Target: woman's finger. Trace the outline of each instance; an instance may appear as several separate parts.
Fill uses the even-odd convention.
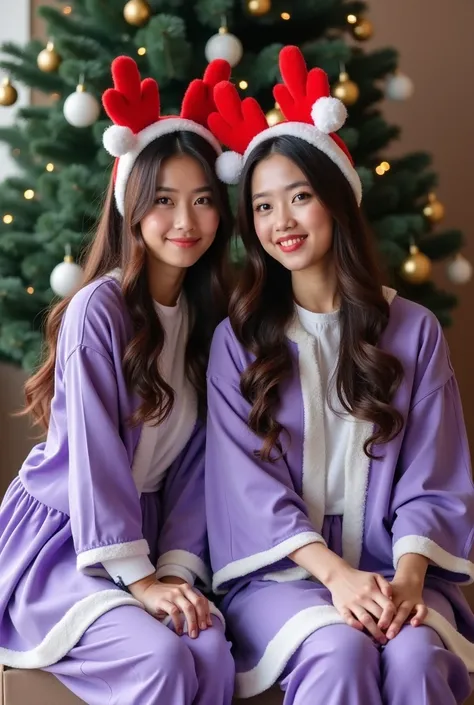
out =
[[[392,639],[396,636],[409,617],[413,609],[413,605],[404,601],[399,607],[397,613],[390,626],[387,632],[387,638]]]
[[[172,602],[168,600],[161,599],[159,605],[155,612],[155,616],[157,616],[162,612],[164,612],[170,616],[173,622],[174,628],[177,634],[181,636],[183,634],[182,619],[182,614],[179,608]]]
[[[198,621],[196,611],[194,606],[181,591],[174,599],[174,604],[181,610],[185,617],[187,624],[188,633],[191,638],[196,638],[198,635]]]
[[[196,612],[198,624],[200,629],[203,630],[207,629],[210,618],[210,608],[209,601],[202,595],[196,592],[189,586],[183,587],[183,593],[188,600],[193,604]]]
[[[378,574],[374,574],[375,580],[379,588],[382,593],[387,599],[391,599],[393,595],[393,591],[392,587],[388,581],[382,576]]]
[[[349,609],[343,609],[340,613],[347,625],[352,627],[359,631],[363,631],[363,626],[353,615]]]
[[[418,603],[420,604],[415,605],[415,613],[410,623],[414,627],[420,626],[426,618],[428,612],[427,607],[422,603]]]
[[[367,611],[357,604],[352,610],[353,613],[358,620],[363,626],[378,642],[382,644],[386,644],[387,640],[384,633],[383,633],[374,620]]]
[[[367,598],[362,599],[359,603],[367,612],[378,620],[382,614],[383,611],[381,606],[371,598],[367,597]]]

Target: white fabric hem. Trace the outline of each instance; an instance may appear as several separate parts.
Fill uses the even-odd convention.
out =
[[[210,573],[203,560],[191,552],[181,549],[175,549],[166,552],[159,557],[157,564],[157,571],[161,571],[164,566],[180,566],[190,571],[201,580],[206,587],[211,587],[211,582]]]
[[[92,566],[105,560],[112,560],[144,555],[149,555],[149,549],[148,542],[144,539],[141,539],[124,543],[102,546],[82,552],[77,555],[77,569],[81,571],[90,566]]]
[[[70,650],[74,647],[94,621],[107,612],[119,606],[129,605],[143,608],[140,602],[124,591],[116,590],[104,590],[90,595],[76,603],[48,633],[39,645],[28,651],[14,651],[0,646],[0,663],[8,667],[30,669],[44,668],[56,663],[66,656]]]
[[[401,557],[407,554],[415,554],[422,555],[430,560],[439,567],[447,571],[468,576],[468,579],[456,584],[470,584],[474,582],[474,563],[466,559],[458,557],[450,553],[429,538],[423,536],[413,535],[407,535],[396,541],[393,547],[393,563],[396,570]]]
[[[193,587],[195,580],[196,575],[186,568],[182,566],[172,565],[174,564],[170,564],[161,567],[160,569],[156,571],[156,576],[157,580],[161,580],[164,577],[176,577],[180,578],[186,582]]]
[[[301,580],[311,578],[311,573],[305,569],[299,566],[294,567],[279,571],[269,572],[263,576],[262,580],[267,581],[284,582],[288,582],[297,580]]]
[[[336,624],[344,624],[344,620],[333,606],[316,606],[302,610],[287,621],[268,644],[260,660],[254,668],[248,671],[236,674],[236,698],[249,698],[257,695],[269,689],[278,680],[290,658],[294,655],[303,642],[313,633],[321,628]],[[424,624],[432,628],[438,633],[446,648],[460,657],[470,672],[474,673],[474,645],[459,633],[447,620],[434,610],[428,608],[428,614]]]
[[[279,560],[288,557],[289,554],[306,545],[313,543],[320,543],[327,544],[321,536],[315,532],[307,531],[295,535],[287,539],[270,549],[236,561],[228,564],[214,574],[213,581],[213,590],[217,589],[227,581],[247,575],[263,567],[272,565]]]
[[[147,556],[142,555],[124,558],[109,560],[102,560],[103,566],[115,582],[122,581],[126,587],[138,581],[155,573],[155,568]]]

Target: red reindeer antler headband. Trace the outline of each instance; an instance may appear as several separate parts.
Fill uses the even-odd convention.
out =
[[[331,96],[328,78],[323,69],[315,68],[308,72],[304,59],[298,47],[288,46],[281,50],[279,58],[280,70],[284,83],[275,86],[274,95],[286,120],[271,127],[267,123],[263,110],[255,99],[247,98],[242,101],[235,87],[228,80],[217,84],[214,90],[214,100],[218,111],[210,114],[208,120],[209,127],[219,140],[232,150],[219,156],[216,165],[219,178],[226,183],[237,183],[250,152],[259,144],[271,138],[281,135],[292,135],[308,142],[326,154],[340,169],[351,185],[359,204],[362,196],[361,183],[347,146],[335,132],[342,127],[347,117],[347,110],[341,101]]]
[[[115,198],[118,210],[124,216],[124,199],[127,182],[137,157],[146,146],[162,135],[180,131],[188,131],[198,134],[209,142],[220,156],[222,151],[219,143],[207,126],[207,117],[216,108],[213,97],[213,88],[220,82],[228,80],[230,75],[230,65],[225,60],[217,59],[209,64],[202,79],[194,79],[188,87],[184,96],[179,116],[160,116],[160,104],[159,87],[154,79],[147,78],[142,81],[136,62],[130,57],[122,56],[115,59],[112,64],[112,75],[115,87],[106,91],[102,98],[105,111],[115,124],[104,131],[103,143],[106,150],[117,159],[115,171]]]

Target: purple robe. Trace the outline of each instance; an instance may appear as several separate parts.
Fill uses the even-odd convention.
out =
[[[295,317],[287,333],[294,367],[290,378],[282,383],[278,419],[291,434],[286,454],[273,464],[260,461],[254,452],[262,443],[248,427],[249,404],[240,393],[240,375],[255,358],[239,343],[227,319],[215,332],[208,372],[208,419],[206,461],[206,501],[208,509],[208,530],[214,590],[225,594],[221,606],[235,644],[238,695],[246,698],[263,691],[278,680],[292,656],[309,635],[324,626],[343,623],[325,587],[287,557],[292,551],[312,542],[324,542],[325,490],[324,404],[313,339]],[[371,424],[352,419],[351,439],[345,457],[345,494],[342,533],[342,555],[350,565],[392,578],[401,555],[415,553],[429,557],[425,599],[430,611],[425,623],[437,631],[446,647],[461,656],[470,671],[474,672],[474,618],[458,585],[473,581],[474,493],[466,435],[459,395],[444,336],[435,317],[424,308],[385,289],[385,294],[391,305],[389,322],[379,346],[400,359],[405,375],[393,402],[407,422],[402,432],[391,442],[373,448],[377,459],[370,461],[363,451],[363,442],[372,434]],[[440,593],[453,611],[437,609]]]
[[[208,556],[204,502],[204,468],[205,426],[197,422],[187,444],[169,468],[162,490],[141,496],[140,485],[144,466],[150,461],[153,447],[149,442],[150,427],[131,427],[127,421],[139,405],[139,398],[128,390],[122,370],[123,353],[132,335],[132,326],[118,282],[107,276],[85,287],[73,298],[64,317],[58,341],[54,397],[51,407],[51,418],[46,441],[34,447],[5,496],[0,511],[0,663],[19,668],[43,668],[55,663],[66,655],[95,620],[113,608],[123,605],[142,605],[127,592],[116,586],[100,563],[104,560],[150,554],[150,559],[160,567],[180,564],[196,574],[198,584],[209,585]]]

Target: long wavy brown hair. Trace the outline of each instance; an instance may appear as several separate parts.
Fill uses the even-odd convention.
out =
[[[128,180],[125,198],[124,218],[120,216],[115,205],[113,183],[111,179],[96,232],[85,258],[84,286],[118,267],[122,270],[121,289],[135,332],[123,355],[123,369],[129,388],[140,396],[141,404],[130,421],[134,424],[145,422],[160,423],[170,414],[175,393],[160,375],[157,362],[164,344],[164,331],[154,308],[147,281],[146,250],[139,223],[155,202],[157,177],[163,161],[177,155],[190,155],[200,164],[212,189],[213,198],[220,215],[220,223],[213,243],[203,256],[186,272],[183,288],[186,295],[189,317],[189,335],[186,353],[187,374],[198,394],[199,410],[203,415],[206,405],[206,370],[211,337],[216,326],[227,314],[229,291],[228,250],[233,227],[232,215],[226,190],[215,175],[216,151],[201,137],[189,131],[160,136],[146,147],[138,157]],[[54,374],[60,325],[71,298],[65,298],[49,311],[45,328],[45,358],[39,369],[25,384],[26,407],[22,413],[31,413],[35,423],[47,431],[50,414],[50,404],[54,394]]]
[[[264,440],[258,455],[265,460],[271,460],[282,453],[281,433],[286,431],[277,419],[281,384],[291,374],[292,362],[286,333],[294,314],[291,272],[267,254],[259,242],[254,226],[252,204],[252,175],[257,164],[272,154],[280,154],[291,160],[301,169],[314,191],[333,219],[333,238],[332,249],[340,301],[341,337],[340,353],[335,374],[337,395],[344,409],[357,418],[374,423],[374,432],[364,445],[364,452],[373,458],[370,448],[374,443],[386,443],[395,437],[403,427],[403,417],[392,405],[393,397],[403,377],[403,369],[400,360],[376,346],[389,321],[389,305],[383,295],[380,275],[367,228],[350,185],[337,166],[320,150],[293,136],[279,136],[257,146],[247,160],[242,177],[238,204],[237,227],[246,249],[246,259],[230,304],[230,321],[237,337],[243,346],[255,355],[255,359],[241,376],[241,392],[252,406],[248,421],[250,428]]]

